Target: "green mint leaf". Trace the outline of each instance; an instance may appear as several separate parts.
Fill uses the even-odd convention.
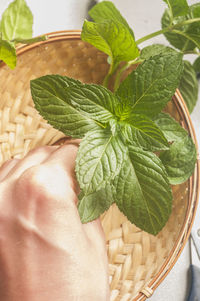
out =
[[[44,36],[34,37],[36,38],[25,39],[17,38],[12,41],[15,43],[30,44],[38,42],[47,40],[47,36],[43,35]]]
[[[157,115],[172,97],[179,83],[183,69],[182,56],[180,53],[172,53],[162,56],[158,55],[146,60],[122,82],[119,88],[116,92],[117,96],[121,97],[126,104],[126,107],[130,107],[127,111],[131,111],[136,114],[141,114],[151,118]]]
[[[14,69],[16,66],[16,51],[14,45],[8,41],[4,40],[0,40],[0,60],[4,61],[11,69]]]
[[[129,158],[124,163],[119,175],[115,178],[114,183],[116,190],[116,203],[121,211],[126,215],[129,220],[141,229],[149,233],[156,235],[163,227],[166,223],[171,212],[172,202],[172,195],[171,190],[165,169],[160,160],[156,155],[150,152],[143,151],[142,149],[134,147],[129,147]]]
[[[134,36],[132,29],[129,26],[127,22],[124,17],[123,17],[119,11],[112,2],[108,1],[104,1],[100,3],[99,3],[92,8],[89,12],[90,17],[97,23],[101,23],[107,20],[110,20],[119,22],[126,26],[130,33]]]
[[[179,89],[187,106],[190,113],[192,113],[193,110],[196,104],[198,97],[198,82],[196,77],[196,73],[191,63],[190,62],[185,60],[184,63],[184,68],[183,72],[179,86]]]
[[[197,76],[199,76],[200,72],[200,57],[199,57],[194,61],[193,66],[193,67],[195,71]]]
[[[99,127],[99,124],[92,119],[76,109],[72,105],[67,96],[67,91],[75,85],[78,86],[83,86],[79,81],[63,76],[57,75],[48,75],[36,79],[31,81],[31,91],[33,100],[36,108],[43,117],[45,119],[55,128],[62,131],[66,135],[76,138],[82,138],[88,131],[100,128]]]
[[[159,113],[153,120],[155,123],[160,129],[161,130],[168,141],[169,142],[173,142],[178,140],[183,139],[188,135],[187,131],[183,128],[181,126],[177,121],[172,118],[169,114],[165,113],[161,112],[163,113]]]
[[[97,218],[103,213],[107,210],[108,210],[114,201],[113,196],[114,187],[111,185],[107,184],[106,187],[88,195],[84,195],[83,191],[80,193],[79,198],[78,209],[80,217],[82,223],[86,223],[91,221]]]
[[[172,53],[173,54],[177,53],[177,51],[170,47],[160,44],[154,44],[144,47],[141,51],[140,58],[146,60],[154,56],[159,55],[164,55]]]
[[[179,49],[184,52],[187,51],[191,51],[195,49],[196,47],[200,48],[200,22],[196,22],[194,23],[182,26],[181,28],[177,30],[173,30],[164,34],[167,39],[171,45]],[[185,16],[181,16],[174,19],[173,23],[176,24],[187,20],[193,18],[199,18],[200,16],[200,2],[189,7],[189,13]],[[167,9],[164,13],[161,20],[163,29],[171,25],[170,11]]]
[[[82,141],[79,148],[76,161],[76,175],[79,182],[80,187],[84,192],[85,194],[89,194],[104,188],[106,184],[112,180],[119,172],[121,168],[123,162],[126,158],[127,154],[127,150],[126,147],[118,136],[113,136],[111,131],[108,129],[99,129],[101,130],[92,131],[88,132]]]
[[[169,7],[171,12],[172,12],[173,17],[182,16],[187,14],[189,10],[189,8],[188,4],[186,0],[163,0]]]
[[[26,0],[14,0],[8,7],[4,12],[2,16],[1,22],[1,26],[2,38],[6,40],[12,40],[18,38],[25,39],[29,39],[32,37],[32,33],[33,17],[31,12],[25,1]]]
[[[164,136],[162,132],[157,126],[155,123],[145,116],[134,114],[132,114],[129,119],[124,120],[121,124],[121,133],[125,139],[128,143],[129,144],[134,146],[143,148],[145,150],[155,151],[160,150],[165,150],[169,148],[168,142],[166,138]]]
[[[66,96],[69,102],[72,104],[74,108],[93,119],[102,123],[106,123],[117,114],[118,108],[121,105],[117,97],[113,95],[111,91],[102,86],[93,84],[81,84],[83,85],[73,86],[66,90]]]
[[[171,145],[169,150],[162,153],[161,152],[160,158],[162,162],[166,169],[170,183],[174,185],[183,183],[184,182],[192,175],[195,165],[197,157],[196,149],[194,144],[192,140],[189,136],[186,136],[185,138],[177,140]]]
[[[88,42],[94,46],[108,55],[111,59],[113,65],[115,69],[119,62],[124,61],[129,61],[134,59],[139,56],[139,51],[133,36],[130,33],[126,26],[119,22],[110,20],[108,20],[103,23],[95,23],[87,21],[84,22],[81,35],[82,40]]]

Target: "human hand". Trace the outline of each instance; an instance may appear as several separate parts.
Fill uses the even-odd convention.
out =
[[[0,296],[0,301],[76,301],[105,301],[109,299],[108,268],[104,235],[100,221],[96,220],[90,223],[82,225],[76,208],[78,188],[74,172],[75,160],[79,142],[75,141],[60,147],[56,146],[50,146],[42,147],[32,151],[22,160],[15,159],[7,162],[0,169]]]

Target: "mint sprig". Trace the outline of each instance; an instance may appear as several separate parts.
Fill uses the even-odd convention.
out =
[[[132,222],[142,229],[155,235],[162,229],[171,214],[172,198],[170,183],[172,177],[166,172],[168,167],[165,163],[165,157],[175,152],[169,143],[178,143],[187,137],[186,133],[169,115],[159,113],[173,95],[180,79],[183,67],[181,55],[174,50],[169,52],[165,52],[163,56],[156,55],[145,60],[136,70],[131,73],[114,94],[103,86],[91,84],[83,84],[66,76],[52,75],[45,76],[31,81],[31,92],[36,107],[44,118],[55,127],[74,137],[83,138],[78,151],[75,170],[81,190],[79,197],[79,213],[83,222],[88,222],[97,217],[106,210],[114,201],[119,208],[128,218]],[[161,151],[160,159],[152,151]],[[188,150],[195,152],[195,147],[190,144]],[[177,135],[172,135],[169,140],[170,133],[177,131]],[[191,162],[195,163],[195,154]],[[177,154],[182,151],[176,148]]]

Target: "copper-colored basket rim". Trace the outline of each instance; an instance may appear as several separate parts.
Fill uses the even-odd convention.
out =
[[[149,284],[146,288],[150,290],[151,294],[159,285],[164,279],[170,271],[176,262],[180,255],[189,237],[194,220],[197,208],[200,186],[200,160],[198,154],[198,157],[194,172],[190,179],[189,183],[190,195],[189,202],[186,215],[185,222],[181,230],[178,238],[174,246],[159,272]],[[18,46],[17,51],[18,56],[25,52],[30,50],[43,44],[50,43],[61,40],[72,39],[80,39],[81,30],[67,30],[63,31],[53,32],[46,34],[47,40],[34,43],[30,45],[22,45]],[[194,129],[188,110],[182,97],[178,89],[173,98],[173,100],[178,110],[184,118],[188,129],[197,149],[198,149],[197,141]],[[141,300],[145,300],[148,296],[144,293],[140,292],[132,301]]]

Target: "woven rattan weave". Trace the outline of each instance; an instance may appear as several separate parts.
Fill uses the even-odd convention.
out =
[[[34,108],[30,93],[30,80],[46,74],[60,74],[69,76],[88,83],[101,83],[108,68],[106,56],[88,44],[81,41],[79,32],[61,32],[49,35],[47,41],[28,46],[21,46],[18,50],[18,60],[17,67],[13,72],[2,63],[0,70],[0,163],[14,157],[21,158],[31,149],[41,145],[52,144],[61,138],[63,134],[54,129],[43,120]],[[198,191],[198,163],[193,176],[186,182],[173,188],[174,199],[173,204],[173,211],[167,224],[161,232],[155,237],[142,231],[128,221],[118,210],[114,205],[101,217],[106,237],[110,269],[111,301],[143,300],[147,297],[151,296],[154,290],[173,266],[181,251],[188,237],[194,216]],[[167,109],[189,132],[195,141],[194,133],[188,112],[178,90]]]

